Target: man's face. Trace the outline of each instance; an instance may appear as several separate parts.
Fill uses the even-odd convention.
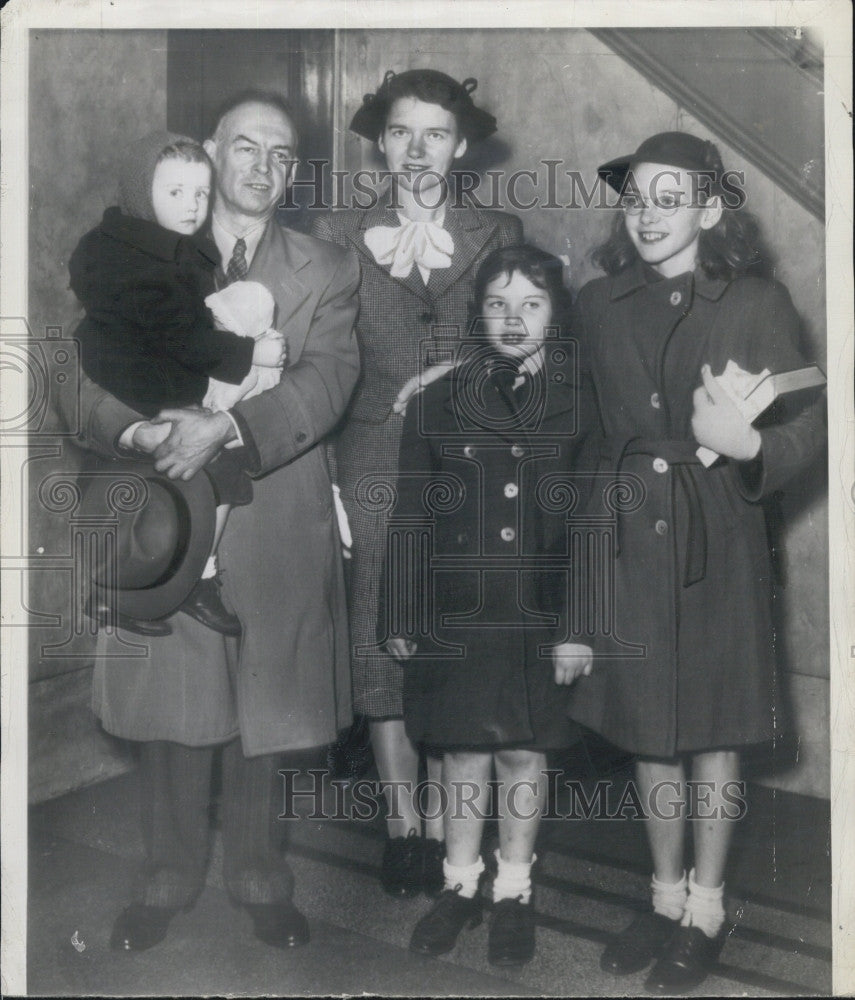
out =
[[[292,184],[297,162],[295,158],[296,135],[292,122],[284,113],[272,106],[254,102],[238,106],[224,117],[214,138],[206,141],[205,147],[214,162],[217,204],[230,213],[254,219],[267,219],[282,201],[286,190]]]

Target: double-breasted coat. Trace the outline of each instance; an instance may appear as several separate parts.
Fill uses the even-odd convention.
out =
[[[354,256],[332,245],[286,229],[271,220],[252,259],[248,277],[266,285],[276,301],[276,325],[288,338],[288,364],[277,387],[238,403],[233,411],[247,445],[250,472],[255,479],[253,503],[233,510],[219,549],[224,595],[242,623],[241,640],[228,640],[180,612],[169,619],[173,635],[147,638],[128,656],[96,656],[93,705],[109,733],[135,740],[167,740],[193,746],[221,743],[239,734],[247,757],[329,743],[351,720],[351,693],[345,594],[327,458],[323,441],[344,412],[358,374],[358,351],[353,330],[357,308],[358,269]],[[86,379],[81,387],[81,442],[107,455],[116,454],[117,437],[140,416]]]
[[[506,213],[480,210],[470,205],[447,207],[444,226],[455,242],[450,268],[433,270],[426,285],[415,264],[407,278],[392,278],[389,265],[378,264],[365,242],[365,231],[375,226],[400,226],[398,214],[383,203],[369,211],[347,210],[320,217],[313,229],[314,234],[357,251],[361,269],[357,333],[363,370],[344,422],[335,439],[336,475],[353,538],[350,596],[350,617],[355,711],[373,717],[401,717],[402,668],[376,645],[377,599],[385,552],[386,514],[371,502],[371,483],[396,474],[403,417],[392,412],[392,405],[405,382],[446,357],[430,347],[465,335],[474,277],[479,264],[492,250],[523,241],[520,219]]]
[[[746,277],[730,281],[710,279],[699,270],[666,280],[638,261],[614,277],[596,279],[583,288],[576,303],[574,328],[590,361],[604,432],[599,471],[638,476],[637,500],[619,514],[614,575],[615,632],[632,654],[596,658],[592,675],[578,679],[571,692],[570,715],[622,747],[641,754],[670,758],[676,752],[740,746],[772,737],[778,703],[771,607],[773,577],[762,499],[780,488],[821,452],[825,436],[824,401],[818,396],[783,398],[763,425],[760,457],[747,464],[723,458],[708,469],[699,464],[691,428],[692,397],[705,362],[718,375],[731,359],[747,372],[786,371],[806,364],[799,348],[799,321],[787,291],[778,283]],[[603,513],[603,491],[596,490],[590,512]]]
[[[514,393],[489,371],[489,353],[484,360],[477,352],[450,374],[428,387],[407,413],[402,438],[396,502],[389,522],[390,540],[378,635],[407,635],[417,643],[417,654],[404,664],[404,717],[410,739],[438,746],[524,746],[542,749],[567,745],[577,728],[566,725],[566,689],[555,685],[551,649],[566,618],[567,522],[562,503],[555,504],[555,486],[564,487],[582,461],[583,449],[596,417],[589,384],[577,385],[572,351],[547,341],[544,367]]]

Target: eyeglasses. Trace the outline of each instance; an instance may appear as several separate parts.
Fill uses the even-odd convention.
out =
[[[691,207],[689,202],[684,202],[684,194],[676,192],[663,192],[651,199],[647,199],[638,194],[627,194],[622,197],[620,205],[625,214],[632,216],[638,216],[648,207],[654,208],[661,216],[666,217],[673,215],[679,208],[685,205]]]

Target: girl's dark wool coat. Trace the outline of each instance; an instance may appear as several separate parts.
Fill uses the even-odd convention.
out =
[[[401,666],[375,646],[378,589],[385,551],[385,514],[370,508],[361,498],[371,477],[396,475],[403,418],[391,409],[405,382],[442,358],[430,349],[432,342],[464,335],[475,275],[482,260],[495,249],[522,242],[521,220],[504,212],[478,210],[474,206],[448,204],[444,226],[455,244],[450,267],[432,271],[426,286],[416,265],[406,278],[392,278],[389,265],[379,265],[365,243],[365,232],[373,226],[400,226],[398,213],[383,203],[367,211],[352,209],[321,216],[313,227],[313,234],[357,251],[361,269],[357,332],[361,361],[360,378],[346,416],[335,438],[334,454],[337,478],[353,537],[353,557],[350,584],[350,619],[355,711],[374,717],[401,717]]]
[[[578,679],[571,692],[570,715],[621,747],[645,755],[669,757],[678,752],[740,746],[772,738],[779,703],[771,612],[772,570],[762,500],[781,487],[822,452],[825,436],[824,401],[820,394],[780,400],[764,423],[760,457],[747,464],[725,459],[706,469],[697,461],[691,426],[694,390],[701,384],[700,369],[705,362],[719,375],[730,358],[748,372],[791,370],[806,364],[799,348],[799,320],[786,290],[780,284],[759,279],[712,280],[699,271],[664,280],[639,261],[614,277],[598,279],[584,287],[576,303],[574,328],[588,358],[597,393],[604,433],[599,470],[635,474],[644,485],[637,509],[619,515],[614,605],[617,636],[641,655],[596,657],[592,676]],[[591,501],[592,514],[603,506],[600,492]]]
[[[527,381],[520,410],[510,390],[485,374],[484,364],[464,365],[429,387],[408,410],[403,432],[396,504],[390,522],[390,554],[381,603],[379,638],[386,630],[386,611],[402,592],[400,574],[396,580],[395,555],[406,536],[429,532],[430,553],[416,545],[411,555],[411,594],[421,609],[409,611],[430,621],[430,635],[417,634],[418,655],[404,664],[404,715],[409,738],[439,746],[527,746],[533,749],[568,745],[578,732],[566,719],[566,689],[555,685],[549,646],[554,642],[563,584],[566,562],[558,569],[543,558],[561,545],[565,514],[544,503],[539,488],[552,473],[566,476],[576,468],[595,417],[593,393],[586,381],[577,391],[574,378],[548,361],[538,378]],[[559,360],[570,353],[559,349]]]

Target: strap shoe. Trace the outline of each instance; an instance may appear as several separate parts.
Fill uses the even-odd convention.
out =
[[[474,928],[482,922],[482,904],[479,897],[469,898],[460,896],[458,886],[454,889],[447,889],[442,892],[430,911],[418,921],[414,929],[409,946],[411,951],[432,956],[439,956],[452,950],[463,927]]]
[[[634,973],[646,967],[655,958],[660,955],[678,926],[679,922],[650,910],[640,914],[623,930],[614,936],[603,951],[600,960],[600,967],[604,971],[619,975]]]
[[[224,607],[215,578],[205,578],[198,581],[191,592],[178,609],[189,615],[207,627],[227,636],[238,637],[242,631],[240,620]]]
[[[715,965],[724,942],[724,935],[720,934],[713,938],[708,937],[700,928],[693,926],[678,926],[665,949],[651,971],[645,983],[645,988],[649,993],[672,995],[683,995],[703,982]]]
[[[488,940],[488,961],[494,966],[517,966],[527,964],[535,955],[535,928],[534,909],[532,903],[523,903],[521,897],[513,899],[502,899],[494,905]]]

